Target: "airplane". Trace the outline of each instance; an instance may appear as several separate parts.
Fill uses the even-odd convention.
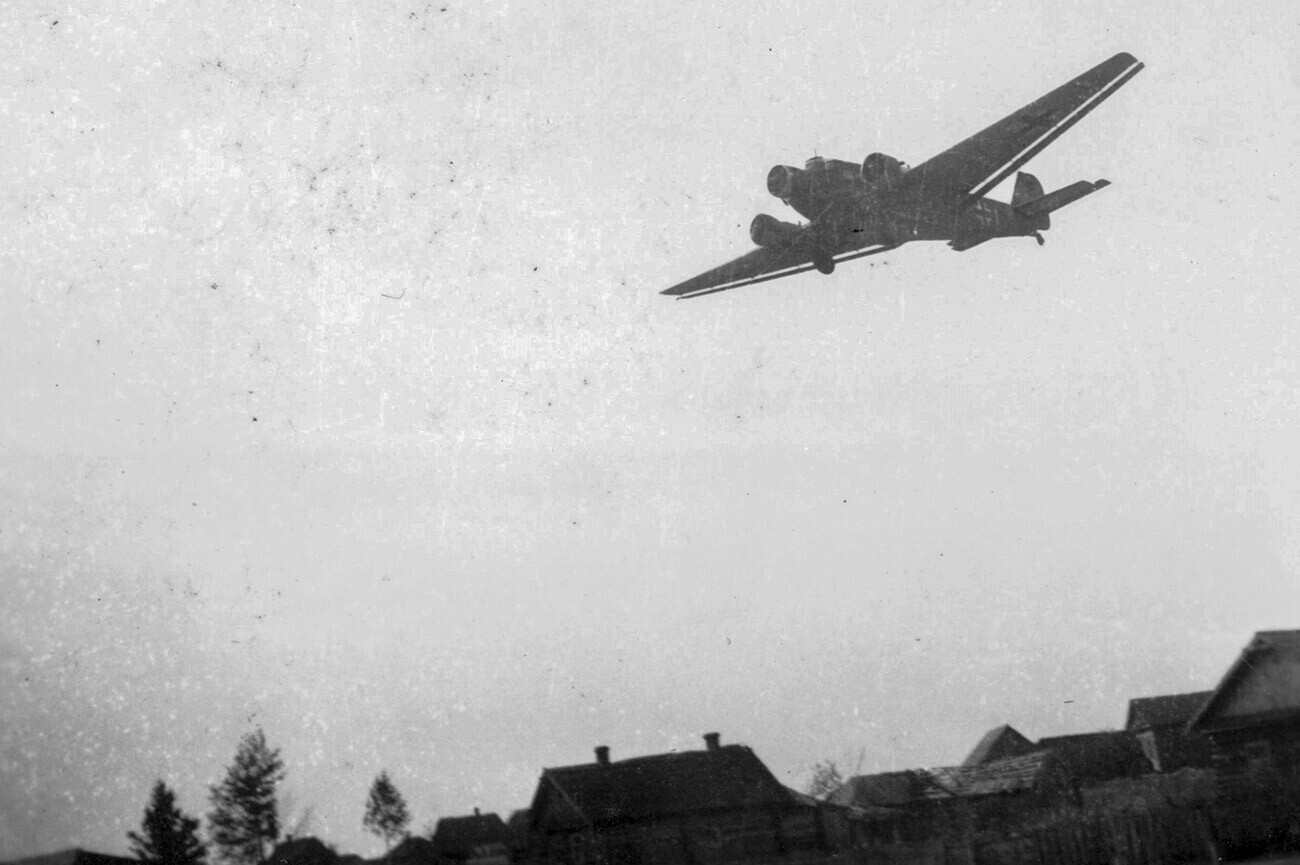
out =
[[[761,213],[750,224],[750,236],[757,248],[736,259],[659,292],[679,299],[692,298],[814,270],[830,275],[840,263],[893,250],[906,243],[921,240],[944,240],[955,251],[964,251],[997,237],[1034,237],[1041,246],[1053,212],[1110,184],[1108,180],[1079,181],[1045,195],[1039,180],[1021,168],[1145,67],[1129,53],[1119,53],[982,131],[914,168],[891,156],[874,152],[858,163],[813,156],[802,169],[783,165],[774,166],[767,175],[767,190],[809,221],[805,224],[785,222]],[[1014,172],[1018,172],[1010,204],[984,197]]]

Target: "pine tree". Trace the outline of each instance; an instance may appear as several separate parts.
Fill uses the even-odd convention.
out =
[[[404,799],[394,785],[385,770],[377,776],[371,787],[363,821],[364,828],[383,839],[387,849],[391,849],[393,842],[405,835],[410,816]]]
[[[198,837],[199,820],[187,815],[177,807],[175,793],[160,779],[154,786],[150,803],[145,810],[141,825],[141,834],[128,832],[132,852],[140,862],[149,865],[202,865],[206,858],[206,847]]]
[[[220,858],[231,865],[263,865],[280,834],[275,786],[284,778],[284,768],[277,749],[270,749],[260,728],[242,738],[233,763],[228,767],[226,777],[221,784],[209,788],[213,809],[208,816],[210,836]]]

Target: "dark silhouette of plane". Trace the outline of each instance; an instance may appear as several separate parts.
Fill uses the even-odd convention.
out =
[[[1035,237],[1041,246],[1052,212],[1109,184],[1107,180],[1079,181],[1046,195],[1034,175],[1019,172],[1010,204],[986,198],[987,193],[1018,170],[1145,67],[1128,53],[1120,53],[984,130],[914,168],[880,152],[869,155],[862,164],[814,157],[802,169],[775,165],[767,176],[767,190],[810,221],[806,224],[786,223],[764,213],[753,218],[749,235],[758,248],[734,260],[664,290],[665,296],[694,297],[797,274],[814,268],[829,275],[838,263],[888,251],[915,240],[942,240],[959,252],[999,237]]]

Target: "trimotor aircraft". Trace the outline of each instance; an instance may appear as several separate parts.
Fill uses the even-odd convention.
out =
[[[882,153],[871,153],[862,164],[813,156],[802,169],[781,165],[773,167],[767,175],[767,190],[809,221],[805,224],[786,223],[764,213],[753,218],[749,235],[758,248],[732,261],[673,286],[660,293],[681,298],[696,297],[816,269],[829,275],[840,262],[886,252],[914,240],[942,240],[959,252],[999,237],[1035,237],[1040,245],[1050,224],[1049,214],[1109,184],[1107,180],[1079,181],[1047,194],[1034,175],[1019,172],[1010,204],[986,198],[987,193],[1003,182],[1142,70],[1145,66],[1128,53],[1119,53],[1032,103],[914,168]]]

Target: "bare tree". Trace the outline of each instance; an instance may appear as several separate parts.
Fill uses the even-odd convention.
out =
[[[811,778],[805,788],[805,792],[809,795],[818,798],[823,798],[843,786],[844,780],[834,760],[827,759],[813,765]]]

